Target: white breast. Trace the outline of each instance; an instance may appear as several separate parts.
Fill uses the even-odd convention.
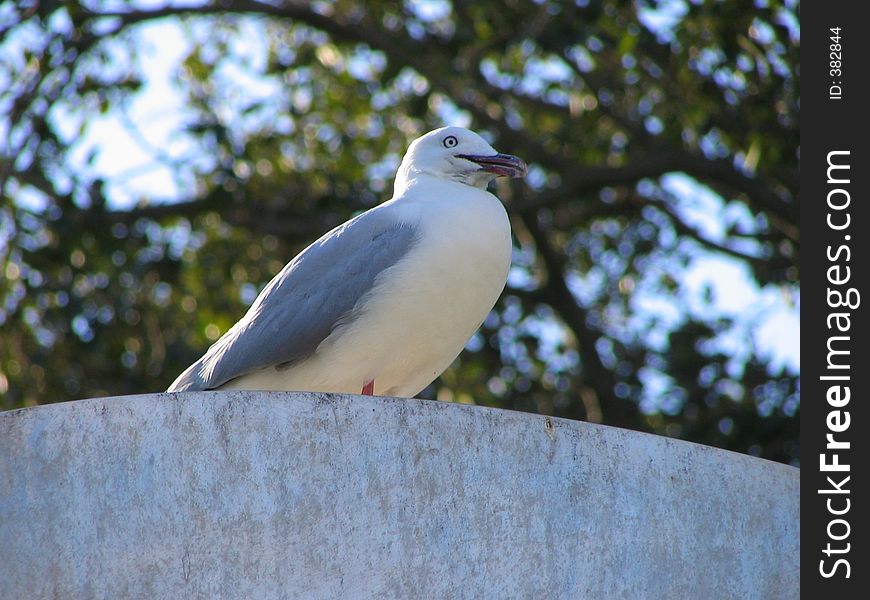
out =
[[[502,292],[510,264],[511,248],[509,220],[501,203],[490,193],[460,183],[434,180],[423,182],[385,205],[399,220],[417,225],[420,232],[419,242],[404,259],[382,273],[370,294],[363,298],[361,315],[352,322],[335,330],[319,347],[312,357],[293,367],[282,371],[268,369],[228,382],[226,388],[309,390],[359,393],[365,381],[375,380],[375,394],[410,397],[417,394],[448,367],[486,317]]]

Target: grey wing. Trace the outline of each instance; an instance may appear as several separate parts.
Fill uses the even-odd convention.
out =
[[[376,277],[405,256],[417,240],[417,228],[397,221],[375,208],[334,229],[309,246],[281,270],[258,296],[244,317],[209,348],[205,355],[181,374],[167,391],[192,391],[214,389],[235,378],[266,367],[292,365],[310,356],[338,323],[349,315],[360,298],[374,286]]]

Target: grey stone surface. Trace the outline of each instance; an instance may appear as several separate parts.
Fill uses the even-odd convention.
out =
[[[105,398],[0,413],[0,598],[736,598],[797,598],[799,593],[799,471],[795,468],[698,445],[608,427],[515,412],[425,401],[302,393],[209,392]]]

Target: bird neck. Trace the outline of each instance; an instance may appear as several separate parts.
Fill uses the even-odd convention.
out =
[[[396,198],[404,194],[411,189],[420,185],[442,185],[449,186],[453,185],[486,191],[490,177],[484,177],[479,180],[469,181],[467,177],[452,179],[431,173],[418,169],[411,165],[402,165],[398,171],[395,180],[393,197]]]
[[[413,165],[403,162],[397,171],[394,183],[394,190],[393,197],[395,198],[401,196],[411,185],[412,181],[418,178],[421,174]]]

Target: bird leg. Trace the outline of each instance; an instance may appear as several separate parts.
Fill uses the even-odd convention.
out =
[[[375,395],[373,394],[374,388],[374,380],[372,380],[366,383],[365,383],[362,389],[361,394],[364,395]]]

